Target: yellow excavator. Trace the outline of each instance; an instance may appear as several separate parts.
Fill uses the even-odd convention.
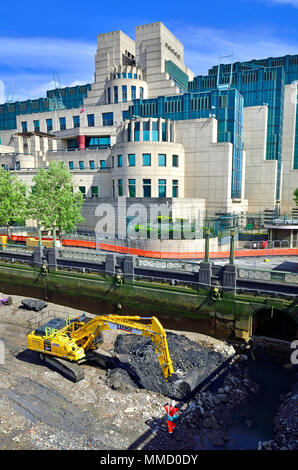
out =
[[[174,373],[172,362],[170,356],[165,332],[159,320],[155,317],[126,316],[112,315],[102,315],[90,318],[84,314],[76,318],[68,317],[67,319],[53,318],[44,325],[40,325],[28,334],[28,348],[39,353],[40,359],[53,366],[64,374],[70,379],[76,382],[84,378],[84,370],[78,365],[88,360],[94,360],[101,365],[106,367],[113,362],[113,357],[99,348],[100,343],[103,341],[102,331],[107,330],[115,329],[120,332],[123,331],[148,337],[152,340],[164,378],[167,382]]]

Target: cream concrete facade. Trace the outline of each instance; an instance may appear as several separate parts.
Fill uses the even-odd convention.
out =
[[[283,130],[283,152],[282,156],[283,166],[282,189],[281,206],[283,210],[290,212],[294,206],[293,197],[293,193],[298,187],[298,169],[294,169],[295,134],[295,130],[297,119],[296,112],[297,114],[298,88],[298,82],[295,82],[290,85],[285,85],[284,111]]]
[[[248,208],[250,212],[256,213],[266,210],[264,209],[274,210],[276,205],[276,184],[277,160],[266,160],[267,125],[268,117],[268,109],[265,104],[264,106],[254,106],[244,108],[244,124],[243,143],[246,153],[245,197],[248,201]]]

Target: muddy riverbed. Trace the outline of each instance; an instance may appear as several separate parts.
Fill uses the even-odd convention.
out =
[[[232,346],[220,341],[201,334],[181,331],[167,331],[169,348],[175,370],[186,372],[195,367],[201,372],[202,380],[194,395],[178,402],[179,417],[174,435],[168,435],[164,406],[169,400],[170,391],[164,381],[153,349],[148,339],[126,334],[119,336],[116,331],[104,331],[104,350],[129,353],[140,372],[141,381],[138,383],[122,369],[105,370],[90,364],[81,365],[85,372],[85,379],[74,384],[39,361],[37,355],[26,347],[27,321],[36,313],[20,308],[22,297],[13,295],[13,305],[0,307],[0,338],[5,344],[5,361],[0,367],[0,449],[95,449],[102,450],[151,449],[179,450],[213,448],[217,449],[234,448],[257,448],[258,440],[270,439],[270,431],[247,441],[250,447],[245,446],[245,436],[242,429],[253,430],[254,418],[250,413],[249,402],[259,399],[266,407],[266,396],[262,396],[259,380],[250,370],[249,351],[236,353]],[[76,309],[49,304],[47,310],[54,310],[61,316],[76,315],[83,312]],[[289,372],[293,381],[294,374]]]

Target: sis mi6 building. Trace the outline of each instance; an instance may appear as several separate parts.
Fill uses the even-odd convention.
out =
[[[87,197],[84,205],[85,229],[93,232],[95,225],[95,207],[100,201],[116,205],[123,196],[128,203],[141,202],[146,205],[153,201],[170,204],[176,217],[186,209],[191,212],[199,208],[228,214],[255,213],[267,211],[285,211],[289,213],[294,209],[293,192],[298,186],[298,115],[297,96],[298,74],[298,55],[214,65],[205,76],[196,76],[184,63],[184,46],[161,22],[136,27],[134,41],[120,30],[98,35],[94,80],[92,84],[48,90],[46,98],[1,104],[0,109],[0,165],[18,174],[20,178],[30,185],[37,169],[48,166],[52,160],[64,161],[72,174],[75,187]]]

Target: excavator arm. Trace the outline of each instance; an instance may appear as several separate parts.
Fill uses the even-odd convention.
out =
[[[155,351],[165,380],[168,380],[174,372],[172,362],[170,356],[165,332],[159,320],[155,317],[126,316],[112,315],[101,315],[92,319],[87,323],[73,322],[71,336],[73,340],[87,351],[96,348],[94,341],[97,335],[102,331],[115,329],[119,331],[125,331],[134,334],[150,337],[154,345]],[[142,323],[142,321],[148,321],[148,323]]]

